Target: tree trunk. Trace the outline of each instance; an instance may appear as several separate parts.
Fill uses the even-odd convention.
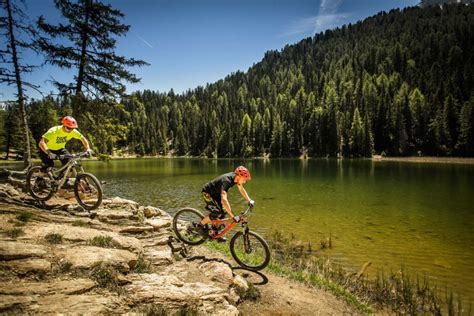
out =
[[[18,101],[22,118],[23,128],[24,126],[25,146],[24,158],[25,168],[31,164],[31,153],[29,135],[29,131],[26,111],[25,106],[25,101],[23,91],[21,78],[20,73],[20,69],[17,56],[16,45],[15,37],[13,31],[13,21],[10,3],[10,0],[5,0],[5,3],[8,14],[8,25],[10,44],[12,51],[12,56],[15,72],[15,74],[18,92]],[[7,158],[8,156],[8,150],[7,152]]]
[[[81,37],[82,41],[81,50],[81,55],[78,73],[77,83],[76,87],[75,100],[74,99],[75,106],[74,110],[77,111],[82,103],[82,89],[84,78],[84,72],[87,61],[86,55],[87,51],[88,41],[88,27],[89,21],[90,7],[92,3],[91,0],[85,0],[85,22],[82,31]]]

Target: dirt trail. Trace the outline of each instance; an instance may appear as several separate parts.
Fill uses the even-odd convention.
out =
[[[208,257],[218,257],[233,266],[233,272],[242,276],[255,284],[260,293],[260,297],[256,301],[250,300],[244,301],[237,306],[240,312],[244,315],[356,315],[360,314],[357,310],[332,294],[324,290],[309,287],[301,283],[278,276],[270,273],[264,269],[262,275],[237,268],[235,262],[231,259],[208,249],[203,246],[201,246],[195,251]],[[266,282],[265,284],[257,284]]]

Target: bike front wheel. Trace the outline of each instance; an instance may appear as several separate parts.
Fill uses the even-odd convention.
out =
[[[74,191],[76,199],[83,208],[87,210],[93,210],[99,207],[102,201],[102,189],[100,183],[97,178],[93,175],[89,173],[79,173],[76,177],[74,184]]]
[[[239,265],[250,270],[256,271],[265,268],[270,261],[270,252],[269,247],[265,240],[255,232],[249,231],[244,234],[243,232],[237,232],[232,238],[230,242],[230,249],[232,256]]]
[[[32,197],[38,200],[43,201],[49,200],[53,195],[55,191],[54,185],[55,185],[54,180],[50,179],[47,173],[43,171],[41,166],[34,166],[29,170],[27,175],[26,182],[28,190]]]
[[[173,230],[178,238],[178,239],[187,244],[192,245],[198,245],[204,242],[207,239],[197,230],[197,226],[205,216],[201,212],[195,209],[191,208],[183,208],[174,215],[172,224]]]

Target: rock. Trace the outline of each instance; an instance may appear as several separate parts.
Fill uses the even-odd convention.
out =
[[[35,314],[58,314],[91,315],[118,313],[121,311],[117,309],[119,305],[116,298],[96,294],[90,295],[69,295],[60,294],[56,295],[51,295],[39,298],[38,299],[36,304],[30,306],[29,310]]]
[[[43,259],[39,259],[29,258],[30,259],[14,260],[6,262],[0,262],[0,266],[4,269],[12,270],[17,274],[22,275],[30,273],[35,273],[42,272],[46,273],[51,271],[51,263]]]
[[[143,210],[143,213],[146,218],[149,218],[157,216],[161,214],[160,210],[156,208],[151,206],[146,206],[148,207],[140,208],[140,210]]]
[[[115,209],[119,209],[131,211],[135,213],[138,209],[140,205],[136,202],[131,200],[124,199],[119,197],[113,197],[115,198],[108,199],[104,199],[102,202],[102,208]]]
[[[215,286],[198,282],[194,283],[185,283],[177,278],[176,276],[152,274],[141,274],[139,275],[130,275],[129,279],[133,283],[124,287],[125,291],[130,295],[132,301],[136,304],[156,304],[162,306],[166,309],[181,309],[184,307],[196,307],[199,313],[211,314],[234,315],[238,315],[238,310],[225,299],[226,291]]]
[[[146,232],[149,232],[154,230],[155,229],[151,226],[127,226],[119,231],[120,233],[139,234]]]
[[[26,192],[26,181],[14,178],[15,177],[9,176],[8,179],[8,181],[13,187],[18,188],[25,192]],[[18,197],[19,195],[18,193],[18,196],[11,196],[14,197]]]
[[[88,292],[96,286],[95,282],[89,279],[78,278],[80,279],[61,280],[45,283],[47,282],[25,282],[19,281],[5,282],[0,285],[0,294],[5,295],[45,295],[62,294],[66,295],[81,294]]]
[[[110,265],[118,268],[121,272],[126,273],[135,267],[137,262],[137,255],[134,254],[126,250],[102,248],[90,246],[80,246],[76,247],[68,247],[67,249],[59,251],[57,254],[67,262],[72,263],[72,268],[83,269],[89,269],[100,264]]]
[[[171,225],[171,220],[167,218],[155,218],[151,219],[146,219],[144,223],[148,225],[152,226],[155,231],[162,229],[160,228],[170,227]]]
[[[28,243],[4,241],[0,241],[0,260],[4,260],[4,261],[28,258],[33,257],[43,257],[47,252],[44,246]]]
[[[26,237],[34,239],[43,239],[50,234],[56,234],[61,235],[63,240],[74,242],[86,242],[96,237],[108,237],[112,238],[112,241],[120,247],[137,253],[142,253],[143,249],[139,240],[133,237],[121,236],[117,233],[113,232],[108,232],[86,227],[64,225],[52,223],[42,223],[42,224],[33,226],[26,233]]]
[[[10,295],[0,295],[0,313],[7,313],[11,312],[11,314],[15,314],[15,308],[20,308],[29,304],[35,301],[35,297]]]
[[[159,266],[164,265],[168,265],[173,263],[173,257],[171,251],[169,247],[162,247],[160,248],[145,252],[144,256],[147,259],[154,265]]]
[[[243,277],[239,275],[235,275],[233,279],[233,286],[241,292],[245,292],[248,291],[249,287],[248,283]]]
[[[161,234],[163,235],[154,236],[151,238],[147,238],[142,240],[142,245],[144,248],[151,247],[167,245],[169,240],[169,234]]]
[[[99,220],[103,221],[107,219],[114,220],[119,220],[124,219],[129,220],[134,218],[134,216],[133,212],[126,210],[116,210],[104,209],[100,208],[102,209],[97,210],[97,215]]]
[[[5,197],[18,197],[20,196],[20,192],[10,185],[6,184],[0,184],[0,193],[2,193],[2,196]]]
[[[234,280],[232,269],[227,264],[220,262],[216,262],[205,262],[199,266],[199,269],[208,277],[213,281],[223,284],[227,286],[231,285]]]

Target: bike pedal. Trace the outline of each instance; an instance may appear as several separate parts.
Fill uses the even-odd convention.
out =
[[[220,243],[224,243],[228,240],[224,237],[222,237],[215,240]]]

